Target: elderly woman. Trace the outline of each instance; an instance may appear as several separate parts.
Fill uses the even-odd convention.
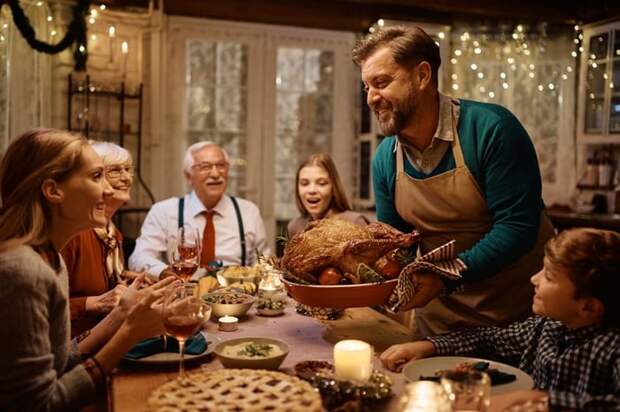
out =
[[[165,292],[166,280],[138,291],[141,278],[129,287],[118,306],[77,345],[70,342],[68,287],[67,271],[59,251],[78,232],[107,224],[104,201],[114,193],[105,179],[103,163],[100,158],[84,139],[64,131],[49,129],[34,129],[11,141],[0,165],[0,194],[2,201],[0,220],[0,320],[3,332],[0,341],[0,411],[59,411],[76,410],[95,399],[97,394],[105,392],[105,377],[136,342],[163,332],[159,306],[153,305]],[[82,354],[94,354],[83,361]]]
[[[288,223],[288,237],[291,238],[298,233],[303,232],[310,221],[325,218],[334,218],[343,219],[362,226],[366,225],[368,221],[365,216],[359,213],[352,211],[333,161],[327,152],[312,155],[298,167],[296,178],[296,203],[301,215]]]
[[[81,232],[70,240],[61,252],[66,264],[69,276],[71,323],[71,331],[72,337],[78,336],[88,331],[115,307],[126,288],[124,281],[126,277],[134,278],[136,273],[124,271],[124,261],[122,249],[122,234],[117,229],[112,221],[113,216],[119,208],[130,200],[130,192],[133,181],[133,165],[131,154],[124,148],[110,142],[92,142],[91,146],[103,161],[106,179],[113,190],[112,195],[105,198],[105,209],[106,225]]]

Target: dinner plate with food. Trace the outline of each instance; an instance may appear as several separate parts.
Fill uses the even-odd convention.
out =
[[[481,371],[487,373],[490,378],[492,386],[492,394],[498,394],[510,391],[524,389],[532,389],[533,385],[533,381],[531,377],[520,369],[514,367],[503,363],[482,359],[469,357],[449,356],[441,356],[415,360],[410,362],[404,366],[402,372],[406,379],[412,382],[423,380],[432,380],[439,381],[439,377],[442,372],[448,370],[462,370],[471,369]]]

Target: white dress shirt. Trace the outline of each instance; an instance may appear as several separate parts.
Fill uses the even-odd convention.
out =
[[[144,221],[140,236],[136,241],[136,246],[129,259],[129,269],[136,271],[146,270],[151,276],[156,277],[168,266],[168,245],[176,241],[178,226],[178,207],[179,199],[175,197],[158,202],[152,206]],[[224,266],[241,264],[241,248],[238,222],[232,201],[229,196],[224,195],[212,210],[215,212],[213,219],[216,237],[215,259],[221,261]],[[236,198],[238,203],[243,222],[246,245],[246,264],[251,265],[256,261],[255,249],[266,255],[270,255],[264,224],[257,206],[248,200]],[[194,191],[185,196],[184,217],[184,224],[193,228],[197,228],[202,237],[206,223],[206,217],[201,213],[207,210]]]

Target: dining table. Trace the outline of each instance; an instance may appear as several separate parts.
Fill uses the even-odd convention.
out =
[[[383,411],[392,411],[397,410],[399,396],[403,393],[406,382],[402,374],[389,371],[383,367],[378,357],[382,351],[394,344],[407,342],[413,340],[413,333],[408,328],[375,309],[369,308],[348,308],[337,320],[320,320],[297,313],[294,305],[288,305],[282,315],[271,317],[259,316],[253,307],[245,316],[240,318],[238,330],[227,332],[218,330],[217,319],[209,321],[206,328],[207,339],[213,342],[245,337],[269,337],[284,341],[289,346],[289,353],[279,370],[285,373],[294,374],[294,364],[303,361],[312,360],[333,362],[333,348],[338,341],[346,339],[358,339],[366,342],[374,348],[373,365],[374,369],[388,375],[393,383],[391,397],[374,406],[372,410]],[[167,367],[159,365],[142,365],[138,362],[124,363],[111,374],[108,401],[108,409],[115,412],[148,411],[148,399],[153,390],[168,381],[175,379],[178,374],[178,363],[172,363]],[[215,370],[223,368],[216,356],[208,356],[187,364],[186,369],[191,378],[192,371],[201,368],[208,370]]]

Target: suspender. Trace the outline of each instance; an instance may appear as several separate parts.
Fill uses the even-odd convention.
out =
[[[178,207],[178,228],[179,228],[183,227],[184,223],[184,197],[180,197],[182,198],[179,198]]]
[[[243,222],[239,207],[236,198],[231,196],[231,198],[235,211],[237,219],[238,224],[240,241],[241,247],[241,266],[246,266],[246,246]]]
[[[239,231],[240,242],[241,248],[241,266],[246,266],[246,245],[244,228],[243,221],[239,206],[236,198],[231,196],[231,200],[233,204],[235,210]],[[182,227],[184,224],[184,197],[180,197],[178,204],[178,228]]]

